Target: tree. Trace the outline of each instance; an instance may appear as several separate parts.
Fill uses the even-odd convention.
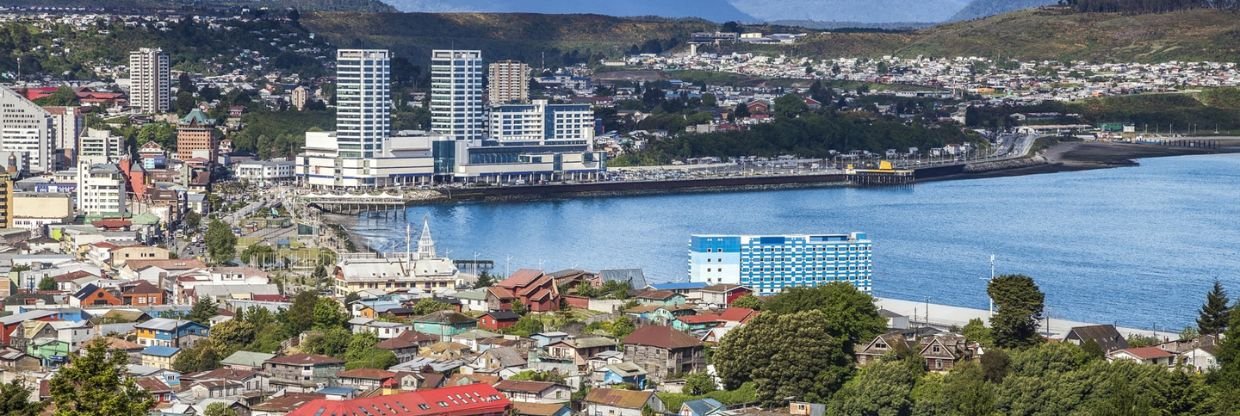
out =
[[[33,401],[28,400],[29,396],[29,391],[18,378],[6,384],[0,384],[0,415],[23,416],[35,416],[41,413],[46,403],[37,400]]]
[[[60,86],[53,93],[49,95],[33,101],[40,106],[75,106],[79,104],[79,100],[76,91],[72,88],[68,86]]]
[[[284,336],[295,336],[310,329],[314,324],[314,312],[319,299],[319,295],[312,291],[302,291],[295,296],[293,301],[289,308],[285,310],[281,310],[277,318],[283,325],[284,329]]]
[[[431,298],[423,298],[413,305],[412,310],[413,315],[418,316],[426,315],[434,312],[452,309],[452,306],[446,303],[435,300]]]
[[[218,220],[212,220],[208,227],[205,239],[208,255],[213,262],[217,264],[224,263],[232,260],[236,255],[236,249],[235,249],[237,237],[227,225]]]
[[[764,311],[781,314],[812,310],[821,310],[824,314],[828,328],[832,335],[842,340],[850,353],[857,342],[867,342],[886,330],[886,320],[880,316],[871,296],[859,291],[853,285],[843,282],[833,282],[828,284],[812,288],[798,287],[787,290],[767,300],[763,306]]]
[[[204,411],[203,416],[238,416],[237,412],[226,404],[217,402],[209,405],[207,407]]]
[[[683,393],[695,396],[704,395],[713,392],[717,390],[717,386],[713,377],[704,372],[693,372],[686,376],[684,382]]]
[[[514,325],[506,329],[506,333],[523,337],[528,337],[533,334],[543,331],[544,327],[542,320],[538,316],[532,315],[524,315]]]
[[[188,315],[186,315],[186,319],[206,326],[210,325],[209,320],[218,314],[218,307],[213,299],[206,297],[199,297],[191,309]]]
[[[996,383],[1000,383],[1007,374],[1010,364],[1011,359],[1003,349],[988,349],[979,360],[982,372],[982,376],[987,382]]]
[[[944,379],[944,393],[953,415],[970,416],[988,416],[994,414],[996,395],[995,386],[986,381],[985,370],[975,364],[966,362],[954,368]]]
[[[352,341],[352,335],[350,331],[342,327],[319,330],[308,333],[301,345],[302,351],[308,353],[326,355],[337,357],[343,357]]]
[[[977,342],[983,346],[988,347],[993,344],[993,339],[990,332],[990,329],[986,328],[984,322],[979,318],[972,318],[961,330],[961,334],[964,335],[967,340]]]
[[[1220,367],[1209,375],[1211,383],[1229,395],[1240,394],[1240,300],[1231,308],[1229,324],[1220,341],[1216,358]],[[1239,407],[1240,405],[1232,405]]]
[[[513,301],[511,307],[513,312],[519,315],[525,315],[529,311],[527,306],[520,300],[518,299]]]
[[[914,368],[903,361],[889,361],[881,360],[865,366],[837,392],[832,396],[827,408],[827,415],[902,415],[909,414],[913,405],[911,395],[915,383],[922,371],[920,366]]]
[[[346,369],[368,368],[381,369],[385,369],[397,364],[396,356],[390,351],[378,349],[375,346],[379,341],[376,335],[370,332],[362,332],[353,335],[349,342],[344,355],[346,362]]]
[[[183,218],[183,222],[184,228],[191,230],[196,230],[200,226],[201,222],[201,215],[197,211],[189,210]]]
[[[745,103],[738,103],[735,108],[733,112],[736,118],[743,118],[748,117],[751,115],[748,109],[748,105]]]
[[[241,318],[241,312],[234,318],[211,327],[209,338],[211,344],[217,351],[217,355],[226,357],[240,349],[254,342],[257,335],[256,328],[253,323],[246,321]]]
[[[732,302],[731,307],[745,308],[757,310],[761,310],[763,307],[763,301],[759,298],[751,294],[747,294],[738,298]]]
[[[627,316],[621,316],[612,321],[610,329],[611,336],[618,339],[622,339],[636,330],[636,325],[634,321]]]
[[[214,369],[219,366],[220,354],[216,351],[215,344],[210,342],[200,342],[189,348],[182,349],[177,355],[173,363],[173,368],[177,371],[183,373],[189,373]]]
[[[826,314],[821,310],[815,309],[784,314],[763,313],[744,326],[735,329],[725,337],[711,359],[726,389],[735,389],[745,382],[754,381],[756,391],[756,400],[765,405],[781,405],[785,397],[792,396],[801,401],[826,402],[851,374],[852,358],[845,352],[843,340],[831,334]]]
[[[710,107],[712,108],[717,106],[717,98],[715,94],[711,93],[707,93],[702,95],[701,102],[704,107]]]
[[[790,93],[776,99],[773,104],[773,110],[776,116],[780,118],[794,118],[803,113],[809,110],[803,98],[795,94]]]
[[[1044,295],[1031,277],[1020,275],[1004,275],[992,279],[988,286],[988,294],[994,301],[996,312],[991,318],[991,332],[996,346],[1007,348],[1031,346],[1041,342],[1041,337],[1038,333],[1038,321],[1042,316],[1044,305]]]
[[[50,276],[46,276],[39,281],[38,286],[39,291],[51,291],[57,289],[57,283],[54,278]]]
[[[348,316],[339,303],[330,298],[320,297],[315,304],[313,312],[313,328],[321,330],[333,328],[343,328],[348,320]]]
[[[495,282],[494,278],[488,271],[482,271],[478,276],[478,278],[474,285],[474,289],[479,289],[488,287],[492,286]]]
[[[88,344],[52,377],[50,384],[50,393],[56,408],[54,415],[59,416],[145,416],[154,404],[151,395],[139,387],[127,371],[128,355],[120,351],[110,351],[108,342],[102,338],[97,338]]]
[[[1198,326],[1198,332],[1203,335],[1217,335],[1223,333],[1227,328],[1227,322],[1229,317],[1228,298],[1226,293],[1219,280],[1215,279],[1211,291],[1207,294],[1205,303],[1200,310],[1199,315],[1196,321]]]

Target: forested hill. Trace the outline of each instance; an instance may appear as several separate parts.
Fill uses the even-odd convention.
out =
[[[1065,3],[1081,12],[1108,12],[1131,13],[1161,13],[1180,10],[1199,9],[1240,10],[1240,0],[1066,0]]]

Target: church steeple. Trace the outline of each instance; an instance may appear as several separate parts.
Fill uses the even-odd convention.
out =
[[[429,226],[429,218],[427,215],[424,219],[423,227],[417,244],[418,252],[418,259],[432,259],[436,258],[436,250],[434,241],[433,241]]]

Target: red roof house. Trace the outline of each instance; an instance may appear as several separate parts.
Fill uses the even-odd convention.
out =
[[[488,288],[487,299],[489,310],[505,310],[512,311],[514,302],[519,301],[530,311],[537,312],[556,311],[560,309],[560,294],[553,278],[538,270],[530,269],[520,269],[507,278]]]
[[[492,386],[484,384],[469,385],[416,391],[392,395],[343,400],[318,399],[307,403],[288,413],[288,416],[320,416],[324,415],[345,416],[495,416],[504,416],[511,409],[511,402]]]

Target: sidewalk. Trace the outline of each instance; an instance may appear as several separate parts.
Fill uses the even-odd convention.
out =
[[[978,318],[988,323],[989,312],[986,310],[935,304],[929,304],[927,316],[927,304],[923,302],[910,301],[882,298],[876,298],[876,303],[879,307],[908,317],[911,323],[928,323],[935,326],[950,326],[963,327],[971,319]],[[1051,318],[1049,322],[1049,331],[1045,318],[1040,323],[1042,333],[1051,338],[1062,339],[1072,327],[1092,325],[1096,324],[1057,319]],[[1174,340],[1179,337],[1178,333],[1174,333],[1131,328],[1117,327],[1118,331],[1126,337],[1134,334],[1145,336],[1155,336],[1160,339]]]

